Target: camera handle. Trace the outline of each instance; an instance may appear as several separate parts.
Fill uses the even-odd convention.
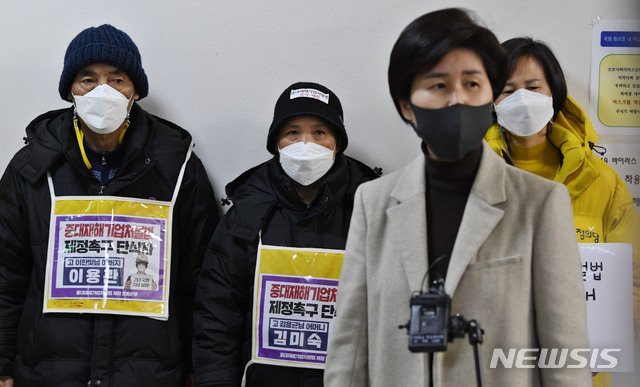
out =
[[[468,334],[469,339],[469,343],[473,346],[474,352],[475,367],[477,383],[478,387],[484,387],[482,368],[481,355],[479,346],[483,341],[483,331],[478,322],[474,319],[467,321],[461,314],[457,314],[451,317],[451,329],[449,341],[453,341],[454,337],[464,337],[465,333]]]

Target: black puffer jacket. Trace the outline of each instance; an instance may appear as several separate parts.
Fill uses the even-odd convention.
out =
[[[83,164],[72,122],[72,109],[51,111],[35,119],[27,129],[28,143],[11,161],[0,182],[0,375],[14,375],[16,386],[182,386],[190,365],[192,314],[195,282],[206,246],[218,220],[213,191],[201,161],[193,154],[187,165],[174,212],[168,322],[142,317],[88,314],[42,313],[51,203],[46,172],[51,171],[56,195],[108,195],[170,201],[192,137],[184,130],[169,122],[148,114],[135,103],[131,112],[131,124],[123,141],[124,160],[116,176],[103,188]]]
[[[226,187],[227,193],[234,203],[217,228],[207,251],[199,282],[194,319],[194,359],[196,386],[239,386],[245,366],[250,358],[252,298],[259,230],[262,230],[262,243],[268,245],[344,249],[353,206],[353,196],[358,185],[378,176],[368,166],[339,153],[332,168],[323,181],[316,199],[309,207],[300,200],[291,179],[282,170],[277,157],[246,172]],[[272,366],[253,364],[247,371],[247,386],[322,386],[322,370]]]

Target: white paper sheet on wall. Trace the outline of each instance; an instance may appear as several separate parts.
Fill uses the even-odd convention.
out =
[[[625,182],[631,194],[635,208],[640,214],[640,143],[610,142],[612,143],[598,143],[599,148],[595,149],[594,154],[611,166]],[[595,151],[602,152],[606,150],[603,156]]]
[[[593,372],[632,372],[634,363],[633,332],[633,296],[632,261],[631,244],[615,243],[579,243],[582,262],[582,269],[587,305],[587,312],[589,339],[592,351],[590,365]]]

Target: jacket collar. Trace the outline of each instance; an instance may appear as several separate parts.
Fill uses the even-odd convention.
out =
[[[316,200],[309,206],[303,203],[299,198],[292,180],[286,175],[280,166],[277,155],[270,160],[256,167],[252,168],[227,185],[226,190],[228,196],[232,200],[237,217],[233,223],[231,231],[232,235],[250,242],[255,241],[259,232],[263,228],[275,207],[284,207],[293,211],[308,212],[305,218],[310,218],[332,206],[341,198],[344,192],[333,184],[338,178],[346,179],[346,161],[343,155],[338,155],[333,166],[319,188]]]
[[[592,154],[591,146],[597,142],[598,137],[591,123],[583,110],[569,96],[564,107],[558,115],[548,136],[549,140],[556,148],[560,149],[563,159],[561,167],[553,180],[563,183],[569,191],[572,201],[579,197],[599,176],[599,172],[588,156]]]
[[[176,166],[176,160],[183,160],[187,148],[191,141],[191,136],[185,130],[170,122],[147,113],[135,102],[130,112],[131,126],[123,140],[124,158],[121,168],[127,172],[112,182],[110,189],[114,192],[126,186],[141,176],[144,170],[154,167],[166,182],[176,182],[180,168]],[[73,126],[73,107],[51,111],[41,115],[31,122],[26,129],[28,145],[15,159],[16,167],[19,174],[32,184],[38,180],[63,157],[83,175],[92,178],[82,159]]]
[[[453,250],[445,283],[445,291],[452,296],[464,271],[484,242],[503,216],[503,210],[497,207],[506,200],[505,182],[507,166],[502,159],[495,154],[487,144],[483,142],[483,152],[478,171],[469,196]],[[427,246],[425,182],[425,163],[424,156],[420,155],[401,171],[396,185],[391,193],[394,204],[390,205],[387,212],[391,237],[398,249],[398,255],[412,291],[423,288],[422,281],[427,269]]]
[[[339,152],[336,156],[334,164],[328,173],[319,189],[317,198],[309,207],[300,200],[298,196],[292,181],[281,168],[277,156],[266,162],[248,170],[226,186],[226,193],[232,201],[237,216],[233,222],[231,232],[234,236],[251,242],[256,240],[260,230],[265,224],[274,209],[278,206],[287,208],[292,211],[303,211],[308,212],[304,219],[312,218],[339,205],[349,205],[359,184],[377,177],[373,170],[361,163]]]
[[[591,147],[597,143],[598,137],[591,123],[586,114],[574,100],[568,96],[565,105],[556,118],[548,135],[549,140],[562,154],[562,164],[553,180],[564,184],[569,191],[572,201],[579,197],[598,177],[599,173],[588,156],[592,155]],[[505,149],[500,134],[501,127],[495,123],[488,131],[485,138],[494,151],[501,155],[506,155]]]
[[[15,159],[16,166],[18,173],[30,183],[33,184],[45,174],[57,160],[65,154],[72,154],[74,151],[71,144],[78,141],[69,141],[70,135],[67,133],[73,128],[72,124],[73,108],[68,108],[48,112],[39,116],[30,123],[26,129],[26,141],[28,145],[24,148],[24,152],[20,152]]]

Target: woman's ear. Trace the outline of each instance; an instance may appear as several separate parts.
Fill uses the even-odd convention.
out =
[[[406,120],[414,124],[415,126],[415,117],[411,108],[410,103],[408,100],[399,100],[399,105],[401,109],[402,115],[405,119]]]

